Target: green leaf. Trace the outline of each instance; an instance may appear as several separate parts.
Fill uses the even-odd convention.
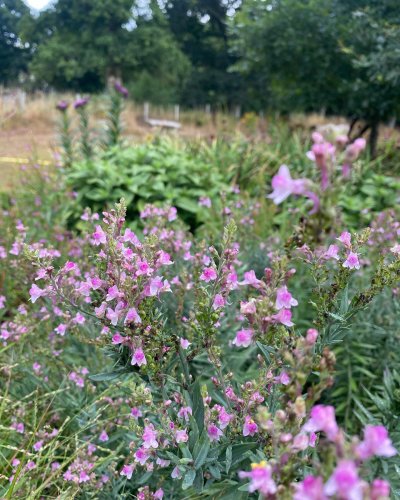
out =
[[[189,391],[192,401],[192,405],[193,415],[196,421],[200,435],[204,428],[204,405],[203,398],[201,394],[201,391],[199,379],[197,379],[195,383],[191,386]]]
[[[198,442],[197,442],[193,452],[193,456],[195,460],[194,465],[194,466],[196,470],[200,468],[205,463],[210,447],[210,442],[207,436],[203,433],[203,434]]]
[[[119,377],[121,375],[127,372],[126,368],[121,368],[110,372],[106,372],[89,376],[90,380],[99,382],[102,381],[109,381]]]
[[[182,488],[184,491],[192,486],[196,476],[196,471],[192,469],[188,471],[187,471],[183,479]]]
[[[225,469],[227,474],[228,474],[232,463],[232,445],[229,445],[227,449],[226,450],[226,455],[225,453],[226,459],[226,464]]]

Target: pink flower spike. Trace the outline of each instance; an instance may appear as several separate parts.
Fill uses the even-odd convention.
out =
[[[141,348],[137,348],[133,353],[132,359],[131,361],[131,365],[135,365],[139,366],[146,365],[147,363],[143,350]]]
[[[289,309],[298,305],[298,301],[292,297],[291,293],[290,293],[285,285],[277,290],[277,294],[275,307],[279,310],[280,309],[284,308]]]
[[[358,256],[357,254],[353,252],[349,252],[346,259],[343,264],[343,267],[350,269],[360,269],[360,265]]]
[[[237,346],[238,347],[249,347],[252,342],[253,334],[253,330],[251,329],[243,329],[238,331],[235,338],[232,342],[232,344]]]

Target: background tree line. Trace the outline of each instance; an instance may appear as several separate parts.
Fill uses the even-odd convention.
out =
[[[127,84],[134,98],[162,104],[178,102],[187,106],[197,106],[206,104],[223,106],[240,105],[247,110],[308,111],[321,110],[367,120],[367,125],[373,129],[380,121],[398,115],[400,95],[400,2],[395,0],[57,0],[38,15],[33,15],[22,0],[2,0],[0,4],[0,84],[10,85],[23,78],[27,87],[86,92],[103,91],[109,76],[117,76]]]

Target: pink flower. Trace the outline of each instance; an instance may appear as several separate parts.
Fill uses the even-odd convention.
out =
[[[214,310],[216,310],[222,307],[224,307],[225,303],[225,300],[221,294],[216,294],[215,298],[214,299],[213,304],[212,306]]]
[[[393,447],[392,442],[388,435],[388,432],[384,426],[380,425],[375,426],[373,425],[367,425],[364,430],[364,440],[358,445],[356,450],[361,459],[364,460],[371,458],[372,456],[391,457],[397,454],[397,450]]]
[[[180,344],[182,348],[182,349],[186,350],[191,344],[188,340],[184,338],[180,338]]]
[[[339,254],[338,256],[339,249],[337,245],[331,245],[327,248],[329,249],[324,253],[323,257],[326,259],[332,259],[339,260]]]
[[[67,329],[67,326],[65,324],[61,323],[56,327],[54,331],[59,335],[64,336],[65,333]]]
[[[126,316],[124,322],[125,325],[131,323],[140,324],[142,321],[140,317],[140,316],[135,308],[130,308],[128,311]]]
[[[100,433],[99,439],[101,442],[105,442],[109,440],[109,437],[106,431],[104,430]]]
[[[137,419],[142,416],[142,413],[140,409],[136,407],[132,407],[134,408],[131,408],[131,412],[130,414],[133,418]]]
[[[171,478],[174,479],[180,479],[182,476],[182,474],[177,465],[173,470],[171,474]]]
[[[172,265],[173,263],[172,259],[171,261],[171,257],[168,253],[161,250],[158,253],[157,264],[162,265]]]
[[[129,242],[132,244],[137,247],[141,247],[141,245],[140,241],[137,237],[134,232],[130,231],[132,230],[128,228],[126,228],[123,238],[124,242]]]
[[[292,446],[292,450],[297,452],[298,451],[302,451],[306,449],[309,445],[309,438],[307,434],[301,432],[301,433],[295,436],[293,440]]]
[[[295,324],[291,321],[292,315],[291,311],[288,309],[280,309],[280,310],[277,314],[272,316],[272,317],[275,321],[284,325],[285,326],[290,327],[294,325]]]
[[[106,235],[102,229],[100,225],[97,225],[95,231],[92,235],[93,243],[97,246],[101,244],[105,244],[107,242],[107,238]]]
[[[242,471],[239,472],[239,476],[241,479],[248,478],[250,479],[250,483],[248,489],[250,493],[257,491],[266,496],[273,495],[277,492],[277,487],[272,477],[272,469],[264,460],[259,463],[253,463],[251,466],[252,470],[248,472]]]
[[[132,359],[131,361],[131,365],[135,365],[139,366],[146,365],[147,363],[144,352],[143,351],[141,348],[136,348],[133,353]]]
[[[280,309],[284,308],[289,309],[298,305],[298,301],[292,297],[291,293],[290,293],[285,285],[277,290],[277,294],[275,307],[279,310]]]
[[[186,430],[185,429],[183,430],[177,430],[175,434],[175,438],[177,443],[183,443],[187,442],[189,437]]]
[[[220,437],[223,436],[223,432],[214,424],[210,424],[207,429],[209,439],[211,440],[209,441],[219,441]]]
[[[247,415],[245,418],[245,420],[243,428],[243,436],[254,436],[258,431],[258,427],[257,425],[251,417]]]
[[[255,274],[255,272],[254,270],[250,270],[250,271],[244,273],[244,280],[240,282],[240,285],[248,285],[258,288],[260,283],[260,280],[258,280]]]
[[[238,347],[247,347],[252,343],[253,331],[252,329],[243,329],[238,331],[235,338],[232,342],[232,344],[236,345]]]
[[[131,479],[134,469],[134,465],[130,464],[132,465],[125,464],[122,468],[121,472],[120,473],[121,476],[126,476],[127,479]]]
[[[39,451],[43,446],[43,440],[39,440],[41,441],[36,442],[33,446],[34,451]]]
[[[363,138],[358,138],[351,144],[347,147],[345,152],[347,161],[351,162],[355,161],[363,150],[365,149],[366,145],[366,140]]]
[[[254,299],[249,300],[251,301],[245,302],[241,302],[240,305],[240,310],[241,314],[248,315],[255,314],[256,312],[256,305]]]
[[[309,329],[307,330],[306,341],[308,345],[314,345],[318,337],[319,333],[316,329]]]
[[[363,500],[363,484],[358,475],[357,468],[353,461],[347,460],[341,460],[337,466],[325,486],[324,491],[326,495],[331,496],[335,495],[339,498],[345,500]]]
[[[296,194],[298,195],[303,194],[309,181],[305,179],[292,180],[289,169],[286,165],[281,165],[278,172],[272,179],[272,185],[273,191],[268,197],[277,205],[282,202],[292,194]]]
[[[35,284],[32,284],[31,289],[30,287],[29,293],[31,297],[31,302],[34,303],[35,303],[38,298],[46,295],[46,291],[40,288]]]
[[[192,415],[192,408],[188,406],[184,407],[182,407],[178,412],[178,417],[181,418],[186,419],[184,420],[189,421],[189,416]]]
[[[233,417],[234,416],[226,412],[225,408],[219,405],[215,405],[213,409],[217,409],[218,413],[218,423],[220,427],[222,430],[226,428],[229,424]]]
[[[290,377],[286,371],[282,371],[280,375],[276,377],[275,376],[275,381],[282,384],[282,385],[286,385],[285,386],[289,384],[291,380]]]
[[[357,254],[353,252],[349,252],[346,259],[343,264],[343,267],[351,269],[360,269],[360,265],[359,261],[358,256]]]
[[[145,449],[154,448],[154,449],[158,448],[157,436],[157,432],[155,430],[153,424],[148,424],[150,425],[145,426],[144,431],[142,436],[143,442],[143,446]]]
[[[371,489],[371,500],[389,500],[390,496],[390,484],[386,481],[382,479],[376,479],[372,482]]]
[[[113,299],[118,299],[121,295],[116,284],[108,289],[108,292],[105,300],[108,301],[115,300]]]
[[[323,490],[324,486],[322,477],[307,476],[303,481],[294,485],[295,489],[295,492],[293,496],[293,500],[326,500],[327,498]]]
[[[112,338],[112,344],[117,345],[121,344],[123,342],[124,338],[123,336],[118,333],[116,333]]]
[[[337,437],[339,430],[335,417],[335,410],[333,406],[317,405],[312,408],[310,418],[308,422],[304,425],[303,429],[308,432],[314,432],[323,431],[327,435],[328,439],[333,440]]]
[[[351,247],[351,234],[348,232],[342,232],[340,236],[337,239],[347,247]]]
[[[202,273],[200,276],[200,280],[204,281],[208,283],[209,282],[217,279],[217,274],[214,268],[210,267],[206,268],[204,268]]]
[[[144,465],[150,455],[148,451],[142,447],[140,448],[138,448],[134,454],[135,458],[135,462],[141,463],[140,464],[140,465]]]
[[[158,500],[162,500],[164,496],[164,492],[162,488],[159,488],[159,489],[155,491],[153,495],[153,499]]]
[[[107,319],[109,319],[112,325],[115,326],[117,325],[119,318],[119,316],[120,312],[116,310],[114,311],[113,309],[109,308],[107,308],[107,312],[106,315]],[[97,312],[96,310],[96,314],[97,316]]]

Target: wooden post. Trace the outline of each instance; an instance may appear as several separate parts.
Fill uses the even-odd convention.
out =
[[[179,122],[179,118],[180,110],[179,105],[175,105],[174,108],[174,117],[175,121]]]
[[[149,107],[150,107],[148,102],[145,102],[144,105],[144,110],[143,115],[144,121],[146,121],[147,122],[149,118]]]

